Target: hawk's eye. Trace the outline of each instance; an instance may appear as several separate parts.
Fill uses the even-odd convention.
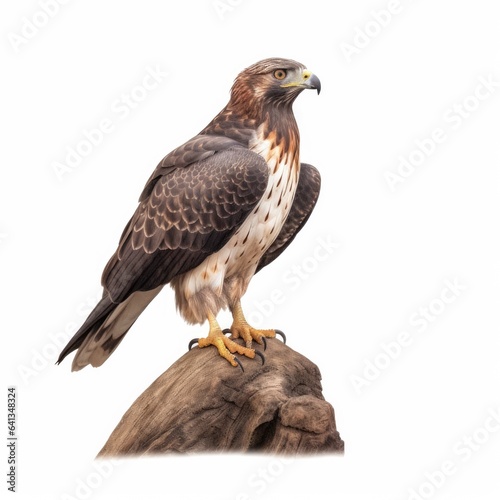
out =
[[[274,77],[278,80],[283,80],[287,75],[287,74],[286,70],[282,69],[277,69],[279,70],[274,71]]]

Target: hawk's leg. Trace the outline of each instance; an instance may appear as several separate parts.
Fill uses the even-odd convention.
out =
[[[265,344],[265,338],[274,338],[276,335],[276,330],[272,329],[256,329],[249,325],[243,313],[240,301],[238,301],[231,307],[231,311],[233,318],[233,322],[230,329],[233,338],[242,338],[245,342],[247,348],[251,348],[253,339],[259,344]]]
[[[225,336],[222,331],[214,315],[209,312],[208,318],[210,329],[207,337],[198,339],[198,345],[200,348],[212,345],[216,347],[220,355],[228,361],[232,365],[237,367],[239,363],[236,360],[233,354],[236,352],[241,355],[244,355],[253,359],[255,356],[255,350],[248,347],[242,346]]]

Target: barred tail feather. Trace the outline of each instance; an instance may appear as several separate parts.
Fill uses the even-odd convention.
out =
[[[72,371],[78,371],[90,364],[95,367],[101,366],[115,350],[125,335],[150,302],[155,298],[162,288],[161,286],[153,290],[135,292],[121,303],[113,303],[108,295],[102,298],[81,327],[60,354],[58,364],[72,351],[77,350],[72,365]]]

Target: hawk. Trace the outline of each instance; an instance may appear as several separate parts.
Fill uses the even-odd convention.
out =
[[[138,207],[123,231],[116,251],[107,264],[102,275],[103,297],[60,354],[58,364],[72,351],[77,350],[72,365],[73,372],[90,364],[95,367],[102,365],[115,349],[139,316],[167,283],[173,287],[178,311],[189,324],[201,324],[208,320],[209,330],[207,337],[196,339],[199,347],[215,346],[221,356],[234,366],[240,364],[234,353],[254,358],[253,340],[261,345],[266,337],[274,337],[277,330],[253,328],[245,319],[240,301],[255,273],[276,259],[289,245],[308,219],[316,203],[320,188],[320,175],[314,167],[299,161],[299,132],[292,109],[293,102],[304,89],[321,89],[320,80],[299,62],[281,58],[270,58],[258,62],[243,70],[234,81],[228,104],[200,133],[165,156],[149,178],[140,197]],[[232,314],[231,338],[225,336],[216,319],[218,312],[228,307]],[[245,345],[234,342],[241,337]]]

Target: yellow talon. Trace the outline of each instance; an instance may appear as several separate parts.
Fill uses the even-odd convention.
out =
[[[255,351],[251,348],[242,346],[232,340],[224,335],[218,323],[213,315],[209,313],[208,317],[210,328],[209,333],[207,337],[198,339],[198,346],[201,348],[211,345],[216,347],[220,355],[225,359],[233,366],[238,366],[238,364],[233,353],[237,353],[253,359],[255,356]]]
[[[276,331],[272,329],[256,329],[250,326],[246,320],[239,301],[232,307],[231,311],[233,316],[233,322],[230,329],[231,330],[232,338],[242,338],[245,342],[247,348],[251,348],[253,339],[259,344],[263,344],[262,337],[273,338],[276,336]]]

